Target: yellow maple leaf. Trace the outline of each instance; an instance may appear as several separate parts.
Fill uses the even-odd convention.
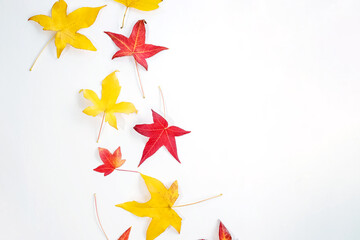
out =
[[[28,19],[38,23],[43,26],[43,30],[52,31],[56,32],[55,36],[49,41],[55,38],[55,43],[57,50],[57,57],[59,58],[66,45],[69,44],[75,48],[96,51],[96,49],[89,39],[85,36],[76,32],[82,28],[87,28],[91,26],[95,21],[100,10],[106,6],[96,7],[86,7],[80,8],[74,11],[67,15],[67,3],[63,0],[58,0],[53,6],[51,12],[51,17],[44,15],[36,15]]]
[[[84,89],[80,90],[85,98],[89,100],[93,103],[93,106],[88,107],[82,111],[86,114],[94,117],[100,114],[100,113],[104,113],[103,117],[103,121],[108,122],[110,126],[111,126],[117,129],[117,124],[116,117],[113,113],[124,113],[128,114],[133,113],[137,113],[135,106],[129,102],[124,102],[116,103],[118,97],[120,93],[121,87],[117,78],[116,73],[116,71],[108,75],[102,82],[101,100],[98,96],[94,91],[88,89]]]
[[[164,0],[113,0],[120,3],[126,6],[126,9],[124,14],[121,29],[122,27],[123,29],[125,16],[128,9],[129,8],[133,8],[144,11],[151,11],[156,9],[159,8],[159,3],[160,3]]]
[[[147,240],[153,240],[166,230],[170,226],[174,227],[180,234],[181,227],[181,223],[182,219],[178,215],[172,208],[179,195],[178,192],[178,184],[176,180],[168,189],[158,180],[154,178],[141,174],[142,177],[146,184],[147,188],[151,195],[151,199],[145,203],[141,203],[134,201],[124,203],[116,205],[116,206],[128,211],[139,217],[148,217],[152,218],[149,226],[147,230],[146,237]]]

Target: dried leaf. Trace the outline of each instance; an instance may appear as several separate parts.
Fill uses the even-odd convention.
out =
[[[160,147],[165,146],[172,156],[180,163],[180,161],[178,157],[176,144],[175,137],[182,136],[182,135],[190,133],[190,131],[186,131],[178,127],[174,126],[168,126],[168,123],[163,117],[152,110],[152,114],[154,123],[150,124],[144,124],[136,125],[134,128],[137,132],[144,136],[149,137],[149,139],[144,148],[141,160],[140,161],[139,166],[148,158],[154,154]]]
[[[159,6],[158,4],[162,2],[162,0],[113,0],[120,3],[130,8],[135,8],[139,10],[145,11],[149,11],[157,9]]]
[[[150,217],[151,221],[146,234],[146,240],[153,240],[166,230],[170,226],[174,227],[180,234],[181,227],[181,223],[182,219],[178,215],[172,208],[178,197],[178,184],[176,180],[168,190],[160,181],[154,178],[141,174],[142,177],[146,184],[147,188],[151,195],[151,199],[145,203],[141,203],[134,201],[123,203],[115,206],[120,207],[125,210],[130,212],[137,216],[142,217]]]
[[[232,238],[229,232],[220,220],[219,229],[219,240],[232,240]],[[206,240],[204,239],[198,239],[201,240]]]
[[[120,49],[119,51],[114,54],[113,59],[115,58],[127,56],[133,56],[136,62],[143,66],[148,71],[148,65],[145,59],[151,57],[159,52],[168,49],[165,47],[157,46],[149,44],[145,44],[145,32],[146,34],[145,25],[145,20],[139,20],[134,26],[131,34],[129,38],[128,38],[123,35],[110,32],[105,32],[113,41]]]
[[[89,116],[96,116],[100,114],[100,113],[104,113],[105,122],[109,122],[109,125],[117,129],[117,122],[116,117],[113,113],[123,113],[127,114],[134,113],[138,113],[135,107],[132,103],[128,102],[124,102],[116,103],[118,97],[120,93],[121,87],[117,78],[116,73],[118,71],[115,71],[109,75],[102,81],[102,87],[101,100],[94,91],[87,89],[83,89],[79,91],[83,93],[84,97],[92,102],[93,106],[88,107],[82,111]]]
[[[102,173],[104,173],[104,176],[106,176],[113,172],[115,169],[120,167],[124,164],[126,160],[122,159],[122,156],[120,147],[119,147],[115,150],[113,154],[111,154],[109,150],[104,148],[100,148],[100,146],[98,149],[100,157],[103,163],[103,164],[93,170]]]
[[[124,24],[125,16],[127,12],[128,8],[133,8],[144,11],[149,11],[157,9],[159,6],[158,4],[164,0],[113,0],[120,3],[126,6],[126,10],[125,10],[122,22],[122,24],[121,28],[123,28]]]
[[[67,15],[67,3],[63,0],[58,0],[53,6],[51,12],[51,17],[44,15],[37,15],[29,18],[29,19],[38,23],[43,26],[43,30],[56,31],[55,39],[55,43],[57,50],[57,57],[59,58],[66,45],[69,44],[75,48],[96,51],[96,49],[89,39],[85,36],[77,32],[79,30],[82,28],[87,28],[91,26],[95,21],[99,12],[104,6],[92,8],[93,7],[86,7],[80,8]]]
[[[129,228],[122,234],[118,240],[128,240],[129,238],[130,233],[131,229],[131,227]]]
[[[226,227],[225,227],[221,221],[220,220],[219,229],[219,240],[232,240],[232,238],[229,232]]]

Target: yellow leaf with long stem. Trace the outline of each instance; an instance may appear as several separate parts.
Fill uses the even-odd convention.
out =
[[[98,143],[104,119],[109,125],[117,129],[117,122],[116,117],[113,113],[123,113],[128,114],[133,113],[137,113],[135,106],[129,102],[124,102],[116,103],[121,90],[118,79],[116,75],[116,70],[103,80],[102,85],[101,100],[98,96],[94,91],[88,89],[84,89],[80,90],[85,98],[91,101],[93,105],[83,110],[84,113],[90,116],[96,116],[103,113],[103,117],[97,141]]]
[[[77,32],[79,30],[83,28],[87,28],[91,26],[95,21],[100,10],[106,6],[96,7],[86,7],[80,8],[74,11],[67,15],[67,3],[63,0],[58,0],[53,6],[51,12],[51,16],[41,15],[37,15],[29,18],[29,19],[38,23],[43,26],[43,30],[56,32],[43,49],[54,39],[57,50],[57,57],[59,58],[62,52],[66,46],[68,44],[76,48],[81,49],[96,51],[96,49],[90,40],[85,36]],[[39,56],[38,56],[35,61],[30,70],[31,71],[35,63]],[[42,50],[39,55],[44,51]]]
[[[141,176],[143,179],[151,196],[150,200],[144,203],[140,203],[135,201],[128,202],[116,205],[116,206],[121,208],[132,213],[137,216],[142,217],[150,217],[151,221],[148,227],[146,235],[146,240],[153,240],[166,230],[171,225],[179,234],[181,229],[181,223],[182,219],[173,209],[173,208],[189,206],[208,200],[221,196],[222,194],[203,200],[193,203],[181,205],[174,206],[176,201],[179,196],[178,189],[178,181],[173,182],[171,186],[167,188],[158,180],[154,178],[141,174]]]

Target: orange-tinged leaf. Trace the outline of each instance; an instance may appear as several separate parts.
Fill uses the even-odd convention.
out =
[[[110,151],[104,148],[100,148],[100,146],[98,149],[100,157],[103,162],[103,164],[93,170],[102,173],[104,173],[104,176],[106,176],[113,172],[115,169],[120,167],[124,164],[126,160],[122,159],[121,150],[119,146],[112,155],[110,152]]]
[[[93,105],[83,110],[84,113],[90,116],[96,116],[101,113],[105,113],[105,122],[109,122],[109,125],[117,129],[117,122],[114,113],[123,113],[127,114],[134,113],[138,113],[135,107],[132,103],[128,102],[124,102],[116,103],[121,90],[118,79],[116,75],[117,70],[110,74],[103,80],[102,85],[101,100],[98,96],[94,91],[87,89],[83,89],[79,91],[83,93],[84,97],[89,100],[93,103]]]
[[[29,19],[38,23],[43,26],[43,30],[52,31],[56,31],[55,38],[55,43],[57,50],[57,57],[59,58],[62,52],[66,46],[68,44],[76,48],[81,49],[96,51],[96,49],[89,39],[85,36],[76,32],[82,28],[87,28],[91,26],[95,21],[100,10],[106,6],[96,7],[86,7],[80,8],[67,15],[67,3],[63,0],[58,0],[53,6],[51,12],[51,17],[44,15],[37,15],[29,18]]]
[[[118,240],[128,240],[129,238],[130,233],[131,229],[131,227],[129,228],[122,234]]]
[[[142,177],[146,184],[147,188],[151,195],[151,199],[145,203],[141,203],[134,201],[123,203],[115,206],[120,207],[127,211],[128,211],[139,217],[150,217],[151,221],[147,230],[146,236],[146,240],[153,240],[166,230],[170,226],[174,227],[180,234],[181,227],[181,223],[182,219],[178,215],[172,208],[178,197],[178,184],[176,180],[171,186],[172,187],[167,188],[158,180],[154,178],[141,174]]]

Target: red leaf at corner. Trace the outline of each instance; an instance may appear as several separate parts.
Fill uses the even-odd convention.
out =
[[[131,227],[129,228],[122,234],[118,240],[128,240],[129,238],[130,233],[131,229]]]
[[[219,240],[232,240],[232,238],[229,232],[226,227],[225,227],[221,221],[220,220],[219,231]]]

